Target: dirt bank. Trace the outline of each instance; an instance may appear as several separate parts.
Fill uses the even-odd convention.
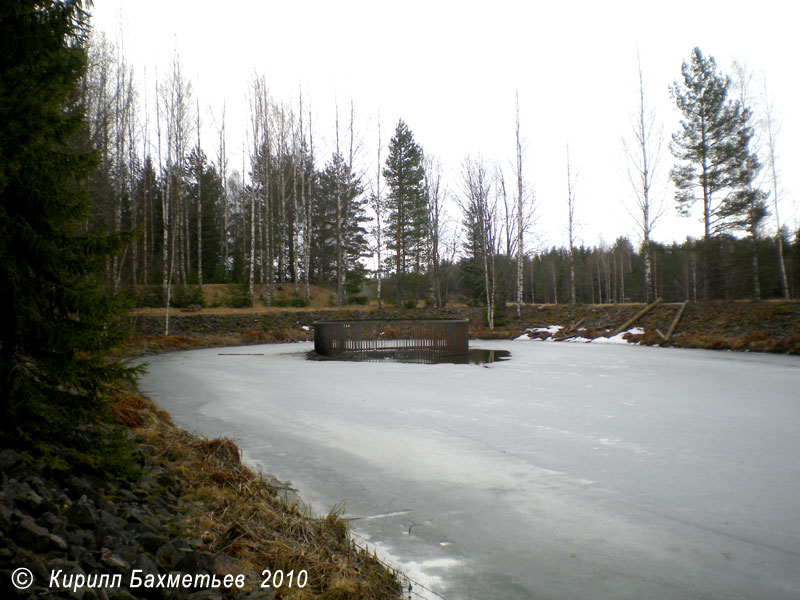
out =
[[[216,309],[189,313],[172,310],[170,316],[170,336],[165,338],[163,310],[149,309],[132,313],[133,336],[126,352],[143,353],[195,347],[306,340],[313,339],[313,322],[319,320],[351,319],[446,318],[465,318],[469,320],[471,338],[515,338],[529,330],[557,325],[566,328],[562,335],[569,333],[589,338],[609,335],[644,308],[645,304],[619,304],[612,305],[525,305],[519,319],[513,306],[498,310],[494,329],[487,328],[484,309],[465,307],[398,309],[357,308],[329,309],[250,309],[243,311]],[[664,340],[680,308],[680,303],[659,304],[633,323],[644,330],[633,340],[650,345],[757,351],[800,354],[800,302],[715,302],[711,303],[688,303],[669,340]]]

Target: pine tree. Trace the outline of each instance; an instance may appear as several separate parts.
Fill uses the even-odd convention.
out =
[[[0,9],[0,279],[3,283],[0,331],[0,441],[42,451],[57,444],[59,459],[88,461],[97,468],[107,468],[120,454],[109,451],[109,444],[119,443],[120,437],[109,436],[103,417],[114,388],[136,371],[106,358],[106,352],[124,334],[117,303],[104,292],[99,284],[105,263],[131,236],[86,233],[85,227],[91,206],[83,185],[99,160],[95,153],[83,151],[85,130],[78,100],[78,82],[85,68],[88,18],[84,3],[7,0]]]
[[[390,142],[389,153],[383,173],[389,192],[386,202],[387,213],[386,226],[387,247],[395,253],[394,265],[396,282],[397,306],[401,305],[403,297],[403,288],[411,259],[415,259],[418,269],[421,262],[421,249],[425,246],[427,218],[427,203],[424,190],[423,152],[406,124],[401,119],[396,126],[395,133]]]
[[[705,280],[705,297],[709,297],[710,239],[726,231],[738,227],[738,218],[748,207],[739,191],[747,188],[752,166],[748,146],[751,135],[747,126],[749,112],[740,102],[729,99],[730,78],[717,73],[714,57],[704,57],[699,48],[694,48],[690,62],[682,65],[683,85],[676,83],[671,88],[672,95],[684,118],[679,131],[673,134],[671,148],[673,155],[680,161],[671,172],[677,190],[675,198],[680,212],[686,216],[697,199],[699,190],[703,204]]]
[[[346,270],[349,291],[353,291],[359,284],[363,274],[363,267],[360,262],[360,258],[368,256],[369,252],[364,225],[368,220],[365,207],[367,200],[362,194],[363,190],[360,181],[340,154],[334,153],[323,171],[315,188],[316,200],[314,207],[312,234],[312,251],[317,267],[317,279],[339,282],[341,274],[337,272],[340,267]],[[337,232],[335,228],[337,209],[337,202],[341,204],[340,210],[342,218],[341,229],[342,260],[338,261]]]

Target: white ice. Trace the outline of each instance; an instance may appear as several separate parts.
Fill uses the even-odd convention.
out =
[[[172,353],[152,358],[141,386],[183,426],[207,436],[231,436],[253,461],[282,480],[291,480],[304,499],[322,513],[344,501],[356,534],[450,600],[535,598],[660,599],[800,598],[800,360],[795,357],[607,345],[479,341],[472,346],[511,350],[511,360],[487,365],[314,362],[303,359],[311,343]],[[239,352],[264,356],[218,355]]]

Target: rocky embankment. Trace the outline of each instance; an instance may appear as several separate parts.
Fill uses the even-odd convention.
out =
[[[168,415],[135,392],[121,397],[112,407],[112,415],[126,429],[139,474],[124,481],[78,472],[63,463],[52,467],[12,448],[0,449],[0,598],[160,599],[219,600],[230,598],[247,599],[394,600],[400,597],[399,575],[350,540],[346,521],[334,512],[322,517],[310,516],[285,484],[255,473],[242,463],[239,450],[229,438],[202,439],[175,426]]]
[[[222,584],[225,576],[235,573],[229,556],[204,550],[204,540],[184,535],[182,525],[191,514],[191,508],[180,500],[182,481],[152,461],[147,445],[138,444],[138,457],[143,464],[141,477],[135,482],[118,481],[110,483],[100,478],[47,468],[40,462],[29,462],[13,449],[0,450],[0,464],[3,480],[0,489],[0,569],[2,573],[3,597],[94,598],[124,599],[137,598],[175,598],[206,599],[221,598],[236,586],[233,580],[229,589],[212,589],[214,574]],[[269,590],[258,590],[257,594],[243,594],[238,597],[270,598]]]

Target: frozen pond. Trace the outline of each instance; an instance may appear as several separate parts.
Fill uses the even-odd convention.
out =
[[[251,462],[282,479],[291,480],[305,500],[322,513],[344,500],[354,531],[414,577],[449,600],[703,598],[800,598],[800,359],[794,357],[605,345],[480,341],[473,346],[512,350],[512,360],[486,365],[312,362],[303,357],[312,344],[254,346],[175,353],[154,357],[141,386],[181,425],[204,435],[233,437]],[[238,352],[264,355],[219,355]]]

